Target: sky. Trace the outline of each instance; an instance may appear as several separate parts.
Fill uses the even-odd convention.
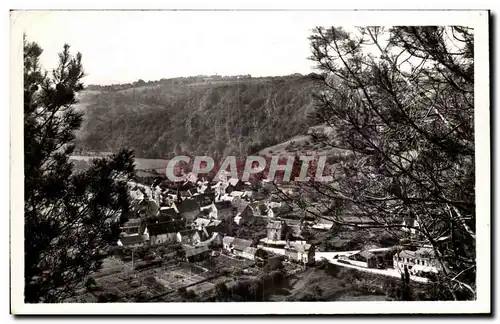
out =
[[[49,71],[57,66],[57,55],[67,42],[73,51],[82,53],[84,69],[87,75],[84,80],[85,84],[98,84],[102,85],[133,82],[138,80],[151,81],[168,78],[202,75],[233,75],[250,74],[254,76],[276,76],[296,73],[307,74],[314,71],[314,62],[307,60],[311,53],[308,37],[315,26],[342,26],[347,32],[354,32],[356,25],[409,25],[451,25],[471,21],[474,14],[466,11],[443,14],[439,12],[409,12],[383,11],[379,12],[361,11],[144,11],[95,11],[15,11],[11,13],[11,35],[22,30],[30,41],[37,41],[44,50],[41,59],[42,66]],[[20,37],[18,47],[22,52],[22,42]]]
[[[87,84],[106,84],[131,82],[141,79],[146,81],[183,76],[204,75],[230,75],[249,74],[253,76],[284,75],[296,73],[308,74],[314,70],[314,63],[307,58],[311,55],[308,38],[316,25],[331,25],[335,22],[327,12],[289,12],[196,11],[26,11],[14,13],[11,18],[14,25],[21,26],[30,41],[37,41],[44,50],[41,59],[43,67],[49,71],[57,65],[57,53],[61,51],[64,43],[68,43],[74,52],[79,51],[83,56],[83,63],[87,76],[83,81]]]

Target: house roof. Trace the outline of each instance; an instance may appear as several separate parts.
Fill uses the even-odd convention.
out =
[[[294,250],[298,252],[306,252],[310,250],[312,246],[311,244],[296,242],[292,243],[291,241],[285,248],[290,250]]]
[[[163,217],[163,218],[167,217],[172,219],[177,217],[177,213],[175,209],[176,208],[170,207],[161,207],[160,210],[159,217]]]
[[[210,224],[208,225],[211,226],[217,226],[221,224],[223,222],[220,220],[212,220]]]
[[[415,227],[416,219],[414,216],[408,215],[406,216],[405,216],[403,221],[404,223],[404,225],[413,227],[414,225]]]
[[[417,254],[413,251],[408,250],[405,250],[401,251],[398,255],[399,257],[403,258],[407,257],[405,258],[414,258],[416,255]]]
[[[237,213],[242,213],[246,208],[250,208],[249,203],[242,201],[238,204],[235,205],[237,206],[232,205],[236,208]]]
[[[217,226],[222,222],[218,220],[211,220],[204,218],[197,218],[194,222],[195,225],[198,226],[212,227]]]
[[[367,260],[372,258],[376,256],[375,255],[367,250],[363,250],[364,251],[360,251],[358,254],[362,257]]]
[[[131,236],[126,236],[122,237],[119,239],[122,245],[125,246],[137,244],[140,244],[146,241],[146,239],[144,235],[129,235]]]
[[[229,196],[227,197],[230,198],[231,205],[234,207],[237,207],[242,204],[244,204],[248,203],[239,197],[235,197]]]
[[[175,205],[179,213],[183,213],[190,212],[197,210],[199,211],[200,209],[200,207],[196,199],[186,199],[181,202],[176,202]]]
[[[419,248],[415,253],[417,257],[424,258],[434,258],[435,256],[435,252],[433,248],[431,247],[421,247],[423,248]]]
[[[197,226],[207,226],[212,222],[208,219],[204,218],[199,218],[195,219],[193,223]]]
[[[239,182],[240,180],[236,178],[231,178],[226,181],[232,186],[236,186]]]
[[[141,218],[132,218],[134,219],[130,219],[121,226],[121,228],[139,227],[140,227],[142,220]]]
[[[205,193],[201,194],[196,194],[191,197],[193,198],[198,202],[199,206],[207,206],[211,204],[215,198],[215,193]]]
[[[224,236],[223,239],[223,243],[226,244],[231,244],[234,240],[235,238],[231,236]]]
[[[232,208],[231,202],[227,201],[218,201],[214,203],[215,207],[219,210],[224,209],[228,209]]]
[[[236,238],[235,238],[232,243],[234,248],[242,251],[246,248],[251,246],[252,245],[252,241]]]
[[[244,252],[250,254],[255,255],[255,253],[256,253],[258,249],[254,247],[246,247],[248,248],[244,248],[243,251]]]
[[[241,197],[245,195],[246,193],[242,191],[235,191],[237,190],[233,191],[230,194],[230,196],[237,197]]]
[[[270,202],[265,206],[266,210],[264,211],[269,212],[267,211],[272,210],[275,215],[287,215],[293,212],[292,208],[287,204],[281,203]]]
[[[149,234],[154,236],[157,235],[171,233],[176,233],[181,229],[183,228],[183,221],[174,220],[172,221],[153,223],[149,223],[148,222],[147,227]]]
[[[190,247],[184,246],[184,248],[186,253],[186,257],[189,257],[197,255],[208,252],[210,251],[208,247],[206,245],[202,245],[198,247]]]
[[[200,235],[199,234],[197,230],[184,230],[177,232],[183,237],[192,237],[196,235],[196,234]]]

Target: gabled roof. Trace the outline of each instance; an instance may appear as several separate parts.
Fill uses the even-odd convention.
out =
[[[214,204],[217,209],[217,210],[226,209],[231,209],[232,207],[231,202],[229,201],[218,201],[214,203]]]
[[[194,237],[197,233],[199,236],[199,234],[197,230],[183,230],[178,232],[182,237]]]
[[[190,247],[184,246],[184,248],[186,253],[186,257],[189,257],[197,255],[208,252],[210,251],[208,247],[206,245],[202,245],[198,247]]]
[[[195,211],[197,210],[198,212],[200,209],[200,207],[198,203],[195,199],[186,199],[181,202],[175,202],[175,205],[177,209],[180,214],[183,213]]]
[[[198,226],[213,227],[217,226],[222,222],[219,220],[211,220],[203,218],[197,218],[194,222],[195,225]]]
[[[172,221],[153,223],[148,223],[147,226],[148,231],[150,235],[154,236],[162,234],[172,233],[176,233],[185,226],[182,220],[174,220]]]
[[[159,216],[164,216],[168,217],[172,219],[177,217],[177,213],[175,209],[176,208],[170,207],[161,207]]]
[[[136,227],[140,227],[142,220],[141,218],[132,218],[134,219],[130,219],[121,226],[121,228],[127,228]]]
[[[211,226],[216,226],[220,225],[222,221],[218,220],[212,220],[210,224],[208,225]]]
[[[249,203],[244,201],[242,201],[240,202],[232,205],[234,206],[238,214],[239,213],[242,213],[246,208],[250,208]]]
[[[131,245],[144,243],[146,241],[145,236],[141,235],[131,235],[129,236],[125,236],[120,238],[119,240],[123,246],[127,246]]]
[[[241,251],[248,247],[249,247],[252,245],[252,241],[236,238],[232,242],[234,249],[241,250]]]
[[[375,255],[367,250],[363,250],[358,253],[361,257],[367,260],[371,259],[371,258],[375,257]]]
[[[207,226],[212,222],[208,219],[204,218],[198,218],[194,220],[194,224],[197,226]]]
[[[408,250],[404,250],[402,251],[397,255],[401,258],[414,258],[416,257],[416,253],[413,251]]]
[[[246,247],[248,248],[244,248],[243,251],[244,252],[250,254],[255,255],[255,253],[256,253],[258,249],[254,247]]]
[[[232,186],[235,186],[241,181],[237,178],[231,178],[226,181]]]
[[[242,204],[243,204],[247,203],[242,199],[240,197],[236,197],[228,196],[226,197],[230,199],[228,199],[231,203],[232,207],[237,207]]]

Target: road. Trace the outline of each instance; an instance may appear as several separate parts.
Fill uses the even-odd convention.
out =
[[[348,256],[360,252],[358,251],[351,251],[329,252],[316,252],[315,259],[318,260],[325,259],[332,264],[348,268],[358,269],[356,270],[392,277],[399,278],[402,276],[398,270],[391,268],[384,269],[368,268],[357,266],[355,265],[338,262],[338,259],[335,259],[335,256]],[[423,283],[427,283],[430,281],[426,278],[410,275],[410,280],[417,282]],[[380,251],[387,250],[387,248],[382,248],[380,249],[374,249],[370,251]]]
[[[354,250],[352,251],[344,251],[324,252],[316,252],[315,255],[317,259],[325,258],[329,260],[334,258],[334,257],[338,255],[342,255],[346,256],[358,253],[362,250]],[[386,251],[390,249],[388,248],[377,248],[373,249],[368,250],[370,251],[376,252],[381,251]]]

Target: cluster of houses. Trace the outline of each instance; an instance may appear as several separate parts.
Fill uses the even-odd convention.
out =
[[[314,264],[316,247],[306,242],[303,233],[305,227],[321,230],[329,230],[333,225],[333,221],[310,222],[302,215],[295,215],[289,206],[263,196],[248,183],[244,183],[237,179],[228,179],[213,183],[202,180],[196,180],[193,185],[184,187],[177,184],[177,188],[162,188],[155,183],[150,187],[137,184],[131,184],[131,190],[134,201],[134,214],[121,228],[122,233],[118,242],[120,246],[133,247],[171,243],[181,244],[185,248],[187,261],[195,261],[211,256],[216,249],[232,257],[260,261],[272,255],[278,255],[302,264]],[[391,267],[403,271],[406,267],[413,276],[439,272],[440,268],[432,248],[423,247],[417,250],[366,249],[342,258],[354,265],[369,268]],[[242,226],[254,217],[262,217],[267,218],[266,237],[251,241],[227,235],[229,226]],[[349,223],[353,229],[372,226],[373,220],[367,217],[350,215],[344,217],[344,222]],[[412,238],[417,234],[418,222],[412,217],[404,218],[403,228]]]
[[[440,273],[448,267],[447,262],[440,262],[436,254],[436,250],[445,251],[451,249],[452,239],[451,235],[442,235],[434,240],[436,245],[435,247],[425,244],[415,248],[412,243],[406,249],[403,246],[390,248],[366,248],[356,253],[347,256],[339,257],[355,266],[369,268],[392,268],[402,272],[407,271],[412,275],[426,277]],[[411,215],[404,218],[402,230],[408,234],[407,238],[411,241],[421,242],[422,238],[418,231],[419,225],[418,220]],[[442,231],[445,224],[438,225]]]
[[[314,246],[305,243],[302,236],[302,223],[298,222],[280,220],[278,216],[291,211],[287,205],[267,199],[257,200],[259,193],[251,188],[249,183],[244,183],[237,179],[226,179],[213,184],[198,180],[195,185],[187,189],[179,185],[175,188],[161,188],[155,183],[150,187],[134,183],[130,185],[131,195],[134,201],[133,210],[128,220],[122,225],[118,245],[131,248],[147,245],[151,246],[169,243],[179,243],[186,247],[186,256],[189,261],[210,255],[211,248],[220,247],[224,253],[239,258],[254,260],[260,260],[270,252],[279,255],[283,255],[298,262],[309,264],[314,262]],[[269,219],[267,227],[267,236],[258,243],[226,235],[228,226],[242,226],[253,217],[264,217]]]
[[[436,257],[434,248],[426,245],[415,250],[403,249],[371,249],[367,248],[347,256],[343,256],[339,257],[340,260],[347,261],[349,264],[364,268],[392,268],[397,270],[401,273],[407,270],[412,275],[424,277],[441,272],[444,266],[438,262],[438,258]]]

